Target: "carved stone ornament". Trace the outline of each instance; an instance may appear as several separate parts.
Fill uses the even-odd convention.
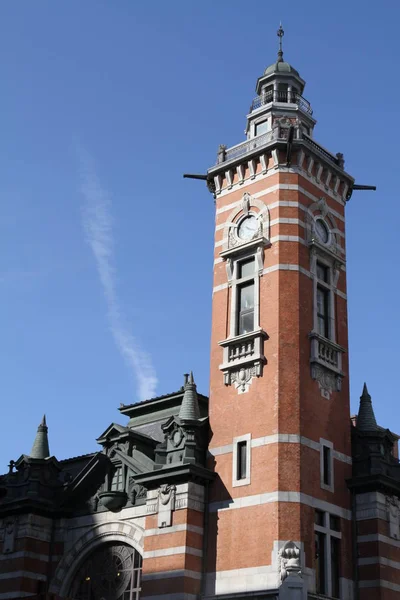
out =
[[[162,484],[159,490],[158,495],[159,504],[158,509],[158,528],[168,527],[172,525],[172,513],[175,509],[176,485]]]
[[[333,391],[341,391],[342,383],[342,378],[340,375],[336,374],[324,367],[320,365],[316,364],[312,364],[311,369],[311,374],[312,378],[318,382],[321,393],[323,397],[329,400],[331,395]]]
[[[400,506],[399,499],[395,496],[386,496],[387,512],[387,516],[389,523],[389,536],[395,539],[399,539],[400,531]]]
[[[5,520],[4,529],[4,533],[3,550],[4,554],[6,554],[14,552],[15,546],[16,531],[17,527],[17,522],[15,518],[9,518]]]
[[[320,197],[320,198],[317,203],[318,205],[318,209],[320,210],[321,214],[323,217],[324,218],[327,216],[329,208],[328,210],[328,208],[325,197]]]
[[[243,367],[237,371],[233,371],[228,374],[230,379],[229,384],[233,384],[238,391],[238,393],[243,393],[247,392],[252,381],[253,377],[259,376],[257,373],[257,365],[253,365],[249,367]]]
[[[263,238],[263,244],[268,243],[270,222],[268,207],[261,200],[254,198],[246,191],[243,195],[240,207],[236,207],[229,215],[225,223],[225,227],[223,251],[238,249],[244,244],[247,244],[254,239]],[[250,215],[256,217],[258,222],[258,227],[251,240],[244,240],[239,238],[238,233],[238,226],[241,220]]]
[[[279,553],[279,570],[281,582],[283,582],[287,577],[291,575],[298,576],[302,577],[301,560],[301,552],[294,542],[290,541],[285,543],[285,544]]]
[[[147,489],[143,486],[139,484],[135,483],[134,477],[130,477],[129,480],[128,491],[128,495],[129,499],[133,505],[140,500],[146,499],[147,495]]]
[[[92,512],[97,512],[98,508],[99,500],[97,493],[89,499],[88,504],[89,507]]]

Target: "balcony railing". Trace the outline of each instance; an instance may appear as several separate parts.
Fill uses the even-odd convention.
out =
[[[273,139],[273,133],[274,132],[270,131],[266,133],[246,141],[230,148],[225,152],[224,158],[223,162],[232,160],[246,154],[252,150],[262,147]]]
[[[342,360],[343,348],[337,344],[321,336],[315,332],[310,333],[311,343],[311,361],[319,364],[324,367],[337,373],[341,373],[342,369]]]
[[[288,91],[272,90],[254,98],[251,108],[251,112],[257,109],[266,104],[273,102],[290,103],[297,104],[300,109],[307,114],[312,115],[313,111],[309,102],[298,93],[293,91]]]

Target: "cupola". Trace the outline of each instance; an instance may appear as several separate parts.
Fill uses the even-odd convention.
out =
[[[303,96],[305,84],[298,71],[289,63],[283,60],[282,40],[284,32],[281,24],[277,33],[279,40],[279,48],[276,62],[267,67],[262,76],[258,78],[256,86],[256,96],[251,105],[247,120],[246,134],[248,139],[262,135],[270,135],[276,121],[283,119],[289,119],[307,135],[311,135],[316,122],[312,117],[313,112],[310,104]]]

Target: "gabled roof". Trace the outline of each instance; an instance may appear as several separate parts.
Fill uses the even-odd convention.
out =
[[[121,425],[116,423],[112,423],[99,437],[96,441],[101,444],[102,444],[109,440],[117,439],[128,436],[129,437],[140,440],[145,443],[154,445],[158,442],[147,435],[143,433],[138,432],[130,428]]]

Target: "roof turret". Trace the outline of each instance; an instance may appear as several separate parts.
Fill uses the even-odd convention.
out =
[[[191,371],[190,375],[185,374],[184,389],[184,394],[181,405],[179,414],[179,418],[182,420],[192,421],[200,419],[200,414],[197,395],[197,388],[193,378],[193,374]]]
[[[35,439],[31,450],[30,457],[36,459],[44,459],[50,456],[49,444],[48,439],[48,428],[46,422],[46,418],[44,414],[42,420],[38,427]]]
[[[359,412],[358,413],[356,425],[359,431],[365,431],[370,432],[379,430],[374,413],[371,397],[368,391],[366,383],[364,383],[363,390],[360,400]]]

